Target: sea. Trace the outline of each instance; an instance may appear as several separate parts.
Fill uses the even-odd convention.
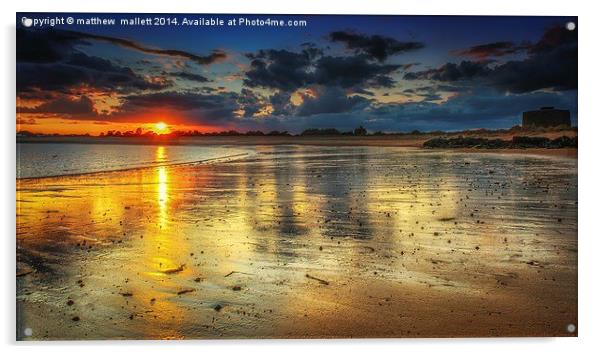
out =
[[[178,164],[198,162],[206,162],[218,159],[243,156],[252,152],[244,148],[221,146],[176,146],[104,144],[61,143],[18,143],[16,151],[17,171],[17,178],[35,178],[82,174],[109,171],[115,171]]]

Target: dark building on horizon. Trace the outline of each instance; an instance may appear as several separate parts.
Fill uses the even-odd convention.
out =
[[[525,128],[550,127],[564,126],[571,127],[570,110],[565,110],[556,109],[553,107],[542,107],[538,110],[523,112],[522,119],[522,126]]]

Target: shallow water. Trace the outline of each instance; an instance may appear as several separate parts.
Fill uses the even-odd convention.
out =
[[[513,155],[443,152],[396,148],[358,147],[265,146],[250,148],[258,153],[218,163],[172,166],[99,174],[18,181],[18,331],[33,328],[33,339],[281,337],[365,337],[507,335],[567,335],[565,325],[576,322],[577,238],[577,159]],[[172,147],[153,147],[171,152]]]
[[[248,151],[240,148],[197,146],[171,146],[158,148],[152,145],[97,144],[57,143],[22,143],[17,145],[17,178],[28,178],[71,175],[95,172],[120,170],[185,163],[209,160],[228,156],[248,153]]]

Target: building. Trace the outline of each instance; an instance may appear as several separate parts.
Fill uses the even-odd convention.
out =
[[[548,127],[566,126],[571,127],[570,110],[564,110],[556,109],[553,107],[543,107],[538,110],[523,112],[522,119],[522,126],[525,128]]]

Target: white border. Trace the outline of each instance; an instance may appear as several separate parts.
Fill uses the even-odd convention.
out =
[[[598,180],[601,171],[598,147],[602,128],[601,77],[600,73],[601,43],[599,26],[602,14],[595,2],[506,0],[497,2],[461,0],[402,1],[386,0],[303,0],[294,2],[282,0],[222,0],[211,2],[188,0],[170,0],[166,2],[130,0],[75,1],[61,0],[46,1],[22,0],[9,4],[3,1],[1,10],[3,38],[2,65],[2,104],[3,110],[1,147],[3,158],[2,178],[3,198],[0,211],[3,247],[2,292],[3,317],[0,323],[1,343],[7,352],[40,353],[100,353],[108,350],[121,352],[139,350],[152,353],[165,350],[176,351],[180,354],[202,351],[230,352],[295,353],[309,351],[344,351],[357,354],[365,350],[452,353],[486,353],[531,352],[562,353],[587,352],[600,347],[600,283],[602,235],[599,223],[601,195]],[[25,12],[111,12],[222,13],[343,14],[419,14],[442,15],[550,15],[579,16],[579,133],[579,338],[537,339],[446,339],[424,340],[344,340],[199,341],[161,342],[91,342],[28,344],[14,343],[15,313],[14,299],[15,289],[14,265],[15,229],[15,54],[15,15],[16,11]]]

